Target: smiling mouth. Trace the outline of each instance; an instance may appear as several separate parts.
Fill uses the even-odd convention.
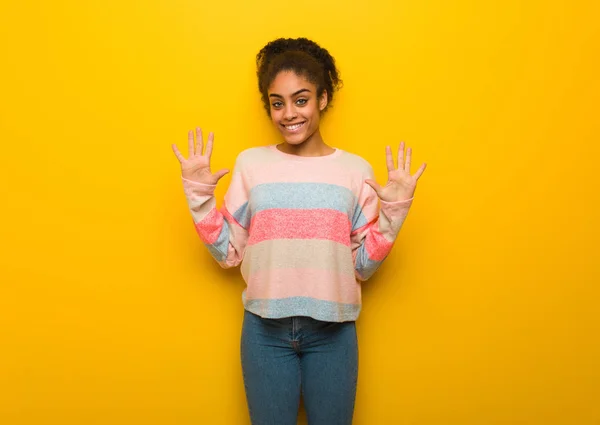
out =
[[[294,132],[300,129],[305,123],[306,122],[300,122],[302,123],[298,123],[291,125],[283,125],[283,126],[287,131]]]

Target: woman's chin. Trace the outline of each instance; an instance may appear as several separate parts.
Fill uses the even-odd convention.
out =
[[[283,139],[284,137],[285,142],[291,145],[297,145],[302,144],[305,140],[303,136],[304,135],[297,134],[299,135],[295,135],[283,134]]]

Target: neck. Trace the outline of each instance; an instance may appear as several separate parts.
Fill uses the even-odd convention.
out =
[[[323,140],[318,128],[308,139],[298,144],[292,144],[284,142],[278,146],[278,149],[285,153],[301,156],[311,157],[328,155],[333,153],[334,149],[326,144]]]

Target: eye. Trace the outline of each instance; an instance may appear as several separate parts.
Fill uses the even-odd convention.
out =
[[[304,105],[306,104],[308,100],[306,99],[300,98],[302,99],[299,99],[295,102],[299,105]]]
[[[273,102],[272,105],[274,108],[278,108],[282,106],[282,102],[276,101],[277,102]]]

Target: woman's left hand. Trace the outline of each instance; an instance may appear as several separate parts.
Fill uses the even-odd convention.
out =
[[[392,202],[407,200],[413,197],[416,187],[417,181],[423,173],[426,167],[426,163],[423,163],[413,176],[410,173],[412,149],[408,147],[405,160],[404,155],[404,151],[405,145],[402,141],[398,150],[398,168],[394,168],[394,162],[390,145],[386,147],[386,160],[388,172],[388,181],[386,185],[382,187],[374,180],[369,179],[365,180],[376,192],[381,201]]]

